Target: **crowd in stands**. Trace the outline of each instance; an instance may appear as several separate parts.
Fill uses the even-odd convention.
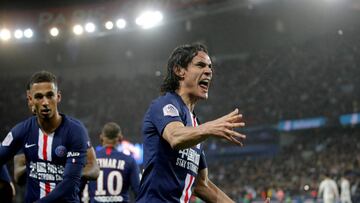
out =
[[[277,156],[270,157],[265,155],[259,158],[255,158],[251,156],[225,157],[222,159],[209,159],[209,164],[210,178],[235,199],[239,202],[248,202],[251,200],[260,200],[267,196],[271,196],[276,201],[285,202],[286,199],[296,200],[300,202],[305,199],[316,199],[319,185],[325,173],[330,173],[333,178],[339,183],[341,177],[345,174],[350,175],[351,179],[353,202],[360,201],[359,196],[360,188],[357,188],[360,180],[358,176],[359,172],[360,156],[356,153],[360,148],[360,134],[359,129],[343,129],[314,130],[299,132],[292,134],[295,138],[291,143],[283,147]]]

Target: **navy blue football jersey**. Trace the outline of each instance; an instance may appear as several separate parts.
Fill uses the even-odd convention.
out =
[[[0,180],[1,180],[5,182],[9,183],[11,182],[11,178],[7,169],[5,165],[3,165],[0,169]]]
[[[97,162],[100,168],[100,172],[97,181],[89,181],[88,187],[89,191],[90,202],[129,202],[129,191],[130,185],[136,196],[137,195],[139,186],[140,179],[139,177],[140,173],[139,168],[135,160],[132,156],[122,153],[111,147],[104,147],[96,152]]]
[[[78,195],[81,171],[85,164],[88,135],[84,125],[79,121],[73,118],[61,114],[62,118],[61,124],[53,133],[47,134],[42,131],[35,116],[28,119],[16,125],[8,134],[3,141],[0,147],[0,164],[4,163],[11,158],[21,149],[25,155],[26,159],[27,186],[26,187],[25,201],[31,203],[41,199],[40,202],[80,202]]]
[[[181,150],[173,150],[170,145],[162,136],[163,131],[167,124],[176,121],[182,122],[186,126],[197,127],[198,121],[192,112],[190,112],[180,96],[175,93],[168,93],[153,101],[145,115],[143,123],[142,133],[144,141],[144,170],[141,180],[139,194],[137,200],[138,203],[157,203],[164,202],[185,203],[189,202],[196,177],[199,171],[207,167],[204,151],[201,143],[189,148]]]

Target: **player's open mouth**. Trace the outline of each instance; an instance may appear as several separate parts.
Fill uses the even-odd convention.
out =
[[[50,113],[50,109],[42,109],[41,112],[43,114],[49,114]]]
[[[199,86],[206,91],[207,91],[209,87],[210,81],[209,79],[204,79],[199,82]]]

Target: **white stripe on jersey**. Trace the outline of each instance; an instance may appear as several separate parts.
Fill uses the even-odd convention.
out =
[[[189,174],[187,174],[185,181],[185,186],[183,190],[182,195],[180,199],[180,203],[188,203],[190,199],[192,192],[191,188],[193,183],[194,183],[194,181],[195,177]]]
[[[56,183],[49,183],[39,182],[40,190],[40,198],[42,198],[46,196],[46,195],[52,191],[53,191],[56,186]],[[49,190],[47,194],[46,188],[46,184],[47,184],[50,190]]]
[[[46,136],[42,131],[43,130],[39,129],[39,133],[38,148],[38,157],[43,160],[44,160],[52,161],[52,157],[51,155],[52,149],[52,145],[54,133],[52,133]],[[47,139],[45,152],[46,154],[46,158],[45,160],[44,154],[44,149],[45,139]],[[48,138],[45,138],[46,137]]]

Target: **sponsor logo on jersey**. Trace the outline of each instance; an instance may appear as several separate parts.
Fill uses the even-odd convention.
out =
[[[29,148],[35,146],[37,144],[30,144],[26,143],[25,146],[25,148]]]
[[[67,157],[76,157],[80,156],[80,153],[78,152],[68,152],[67,155]]]
[[[168,104],[164,106],[163,109],[163,115],[166,116],[170,116],[174,117],[179,116],[179,112],[175,106],[171,104]]]

